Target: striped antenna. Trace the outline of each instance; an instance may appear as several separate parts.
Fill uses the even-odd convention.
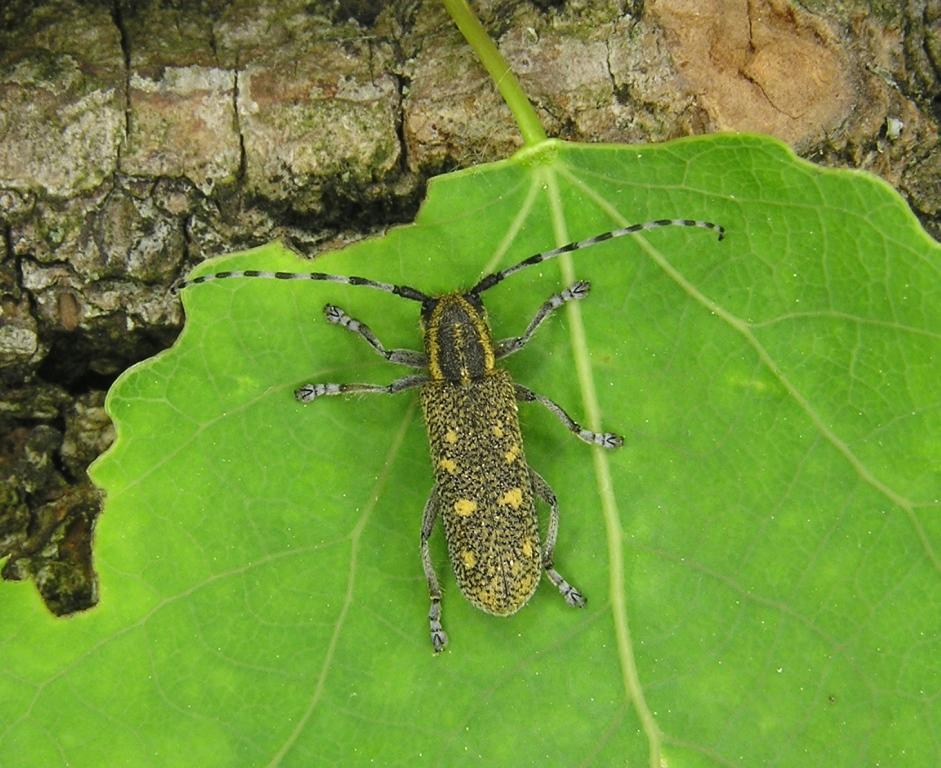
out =
[[[485,276],[465,295],[477,295],[499,283],[507,277],[528,267],[544,262],[562,254],[576,251],[608,240],[649,230],[672,226],[706,229],[716,232],[720,241],[724,236],[724,228],[720,225],[707,221],[687,219],[660,219],[623,227],[533,255],[505,269]],[[381,282],[357,276],[346,276],[315,272],[310,273],[252,270],[215,272],[179,282],[172,290],[176,293],[189,286],[225,279],[242,278],[285,280],[313,280],[368,287],[418,302],[433,302],[434,298],[412,287]]]
[[[468,293],[478,294],[494,286],[507,277],[527,267],[542,263],[562,254],[579,250],[608,240],[649,230],[674,226],[706,229],[715,231],[718,235],[718,239],[722,240],[724,236],[724,228],[720,225],[707,221],[686,219],[661,219],[627,226],[600,234],[583,240],[577,241],[543,252],[531,256],[516,264],[498,272],[485,276]]]
[[[183,281],[175,288],[175,293],[190,286],[219,280],[237,278],[249,278],[283,280],[305,280],[324,281],[359,286],[365,286],[418,302],[425,302],[431,299],[428,295],[410,286],[390,284],[356,276],[345,276],[322,273],[305,273],[253,270],[242,270],[238,271],[226,271],[203,275]]]

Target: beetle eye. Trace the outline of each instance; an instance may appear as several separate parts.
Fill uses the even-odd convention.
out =
[[[471,304],[477,311],[483,315],[485,312],[480,294],[475,292],[464,294],[463,298]]]
[[[437,305],[438,301],[432,297],[422,302],[421,317],[421,323],[423,328],[427,326],[428,321],[429,321],[434,310]]]

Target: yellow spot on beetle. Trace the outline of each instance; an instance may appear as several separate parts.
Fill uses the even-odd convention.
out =
[[[522,547],[522,551],[526,558],[531,558],[533,554],[533,548],[532,543],[530,539],[526,538],[523,543]]]
[[[458,471],[456,462],[454,460],[447,458],[442,458],[439,462],[439,467],[440,467],[450,474],[454,475]]]
[[[492,431],[493,435],[499,438],[504,435],[504,431],[500,422],[496,422],[498,423],[492,427]]]
[[[505,492],[499,500],[501,504],[507,505],[515,509],[519,509],[522,503],[522,490],[518,487]]]
[[[453,507],[456,514],[463,517],[469,516],[476,511],[477,505],[475,501],[467,499],[460,499],[455,501]]]
[[[453,429],[449,429],[445,435],[445,441],[450,444],[453,444],[457,442],[458,438],[457,432]]]
[[[509,450],[505,452],[504,457],[507,463],[512,463],[519,455],[519,446],[514,444]]]
[[[475,555],[472,551],[468,550],[464,550],[461,555],[462,561],[465,567],[469,568],[473,568],[477,563],[477,559]]]

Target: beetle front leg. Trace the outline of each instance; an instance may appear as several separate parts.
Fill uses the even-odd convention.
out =
[[[529,471],[534,491],[537,495],[551,507],[550,520],[543,551],[543,567],[547,577],[556,587],[570,606],[577,607],[584,607],[587,603],[587,599],[554,568],[554,550],[558,532],[559,522],[559,507],[557,499],[551,488],[541,475],[530,467]]]
[[[522,335],[501,340],[495,345],[495,355],[497,359],[502,359],[522,349],[530,340],[538,328],[556,311],[569,301],[578,301],[587,297],[590,291],[590,284],[586,281],[577,281],[577,282],[546,300],[532,319]]]
[[[324,315],[328,322],[346,329],[365,340],[378,354],[390,362],[414,368],[425,368],[427,363],[424,355],[416,351],[405,349],[387,349],[379,340],[367,325],[353,318],[340,308],[328,303],[324,308]]]
[[[437,485],[432,490],[424,509],[423,513],[421,533],[421,559],[430,595],[429,624],[434,653],[440,653],[447,644],[448,639],[441,622],[441,589],[430,557],[429,546],[429,541],[438,513],[438,504]]]

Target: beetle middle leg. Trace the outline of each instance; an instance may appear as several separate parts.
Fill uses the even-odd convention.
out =
[[[571,432],[585,442],[605,448],[610,449],[621,447],[624,441],[620,434],[595,432],[585,429],[579,424],[560,406],[549,398],[534,392],[523,385],[514,384],[517,399],[524,402],[537,402],[546,408]]]
[[[394,381],[387,385],[379,385],[364,383],[313,383],[305,384],[295,390],[295,398],[300,402],[307,403],[323,396],[332,396],[350,393],[375,394],[393,394],[410,389],[420,387],[428,381],[428,377],[420,374],[403,377]]]
[[[312,383],[303,385],[295,391],[295,398],[301,402],[308,403],[320,397],[351,393],[374,394],[393,394],[420,386],[428,381],[427,375],[416,374],[399,378],[387,385],[379,385],[360,383]],[[344,328],[365,340],[378,354],[390,362],[414,368],[424,368],[426,364],[425,356],[418,352],[406,349],[387,349],[379,340],[367,325],[351,317],[343,309],[327,303],[324,308],[324,314],[328,322]]]
[[[551,507],[550,519],[543,551],[543,567],[547,577],[556,587],[569,605],[576,607],[583,607],[587,604],[587,600],[578,590],[562,577],[554,567],[554,550],[558,532],[559,522],[559,507],[557,499],[551,488],[541,475],[530,467],[529,471],[534,491],[537,495]]]
[[[426,503],[423,513],[421,532],[421,559],[430,595],[429,624],[434,653],[438,653],[446,646],[448,639],[441,623],[441,589],[429,554],[429,541],[438,513],[438,500],[437,485],[432,490]]]

